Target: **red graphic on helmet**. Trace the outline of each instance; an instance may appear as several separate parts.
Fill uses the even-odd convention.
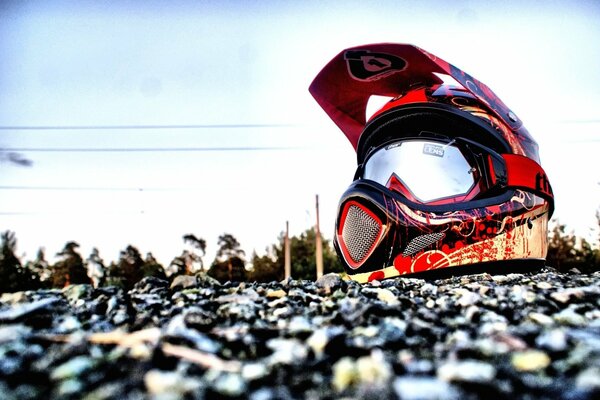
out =
[[[334,244],[349,276],[360,282],[459,266],[490,265],[496,261],[515,262],[523,260],[543,264],[547,249],[547,222],[553,211],[554,200],[549,180],[540,164],[537,145],[515,114],[483,83],[443,60],[415,46],[385,43],[362,46],[344,50],[328,63],[312,82],[309,90],[319,104],[345,134],[357,152],[357,171],[354,180],[340,200]],[[393,98],[368,120],[365,115],[368,100],[373,94]]]

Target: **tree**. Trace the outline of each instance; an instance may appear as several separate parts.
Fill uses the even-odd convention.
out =
[[[99,254],[99,250],[94,247],[90,255],[87,259],[87,275],[91,280],[94,287],[103,286],[105,282],[107,273],[106,268],[102,259]]]
[[[0,263],[0,292],[12,292],[29,289],[32,284],[32,276],[27,270],[23,268],[21,263],[15,254],[17,242],[14,232],[6,231],[1,234]]]
[[[284,279],[284,270],[280,266],[272,251],[267,250],[269,253],[259,257],[254,251],[251,260],[252,267],[247,278],[252,281],[263,282],[280,281]]]
[[[243,258],[245,252],[240,248],[240,244],[233,235],[225,233],[218,238],[218,247],[216,257],[208,272],[209,275],[222,282],[229,280],[230,281],[244,281],[246,277],[245,262]]]
[[[167,279],[164,268],[153,256],[151,252],[148,252],[144,261],[143,270],[143,277],[151,276],[162,279]]]
[[[167,276],[172,277],[179,275],[192,275],[197,272],[203,270],[204,266],[202,258],[206,252],[206,240],[199,238],[192,234],[187,234],[183,236],[184,244],[188,245],[192,248],[183,250],[181,255],[172,260],[167,269]],[[200,251],[202,254],[198,254]]]
[[[589,273],[595,271],[600,270],[600,250],[597,246],[595,248],[583,238],[576,237],[573,232],[569,233],[565,233],[566,225],[556,222],[554,226],[549,233],[548,251],[546,260],[548,264],[563,272],[575,268],[583,272]],[[600,218],[597,213],[598,222],[600,226]]]
[[[128,290],[132,288],[137,282],[143,278],[143,270],[144,262],[138,249],[132,245],[128,245],[125,249],[120,252],[120,255],[116,265],[116,271],[110,275],[121,277],[124,288]]]
[[[292,266],[291,276],[295,279],[299,279],[316,280],[316,234],[315,229],[311,227],[298,236],[290,237],[291,268]],[[277,244],[272,245],[266,256],[253,258],[252,262],[253,266],[250,277],[257,280],[264,281],[264,279],[275,280],[279,280],[283,279],[284,269],[284,235],[280,234]],[[334,272],[338,273],[343,272],[343,268],[329,241],[324,239],[323,241],[323,255],[324,273],[329,273]]]
[[[52,273],[49,263],[45,259],[45,253],[43,248],[39,248],[36,256],[35,260],[26,262],[25,267],[29,272],[32,276],[33,280],[33,288],[47,288],[51,287],[51,283]]]
[[[56,255],[63,258],[53,266],[52,277],[52,286],[54,287],[61,288],[73,284],[87,284],[91,283],[84,266],[83,260],[80,254],[76,250],[79,246],[79,244],[73,241],[65,243],[65,246],[61,252]]]

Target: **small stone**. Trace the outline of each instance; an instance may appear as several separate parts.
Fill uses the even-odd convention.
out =
[[[393,383],[394,390],[397,396],[403,400],[438,400],[442,399],[447,400],[457,400],[461,398],[460,393],[451,385],[444,381],[431,377],[414,377],[404,377],[396,378]]]
[[[551,298],[561,303],[568,303],[572,297],[581,298],[584,296],[585,292],[578,288],[567,288],[550,294]]]
[[[312,332],[313,328],[308,320],[303,316],[295,316],[289,321],[288,328],[290,334],[295,334],[308,332]]]
[[[468,307],[473,305],[477,303],[480,299],[481,298],[479,294],[471,291],[467,289],[455,289],[455,293],[459,294],[460,296],[457,302],[461,307]]]
[[[596,390],[600,389],[600,367],[593,366],[584,370],[577,375],[576,380],[576,386],[583,389],[592,390]]]
[[[554,330],[547,331],[543,333],[537,337],[535,342],[538,347],[546,349],[552,351],[557,352],[566,351],[568,343],[566,335],[564,331],[560,329],[552,329]]]
[[[0,344],[16,340],[21,337],[31,332],[31,328],[28,327],[22,324],[9,324],[11,325],[0,326]]]
[[[208,275],[204,272],[199,272],[201,273],[196,274],[196,277],[198,286],[203,287],[216,287],[221,286],[220,282],[214,278]]]
[[[267,341],[267,345],[273,352],[269,358],[270,365],[279,364],[292,365],[304,361],[308,355],[308,351],[304,344],[298,340],[294,339],[286,339],[274,338]]]
[[[324,289],[325,293],[328,294],[332,293],[341,288],[345,288],[345,282],[341,278],[339,274],[334,273],[330,273],[320,277],[315,283],[318,288]]]
[[[339,392],[344,390],[358,380],[358,374],[357,369],[355,363],[352,358],[348,357],[344,357],[339,360],[333,365],[333,378],[332,383],[335,389]]]
[[[89,297],[89,295],[94,288],[89,284],[75,284],[73,285],[69,285],[62,289],[62,294],[68,299],[70,303],[74,303],[84,298],[85,297]]]
[[[386,303],[391,306],[395,306],[399,304],[399,300],[389,289],[385,289],[379,288],[377,289],[376,290],[378,299]]]
[[[213,389],[217,392],[223,395],[231,397],[236,397],[240,396],[246,392],[247,388],[247,384],[241,376],[237,373],[221,373],[218,377],[213,384]]]
[[[280,307],[282,308],[278,308],[273,311],[273,316],[279,318],[277,317],[281,317],[285,315],[289,312],[289,308],[287,307]]]
[[[29,315],[34,314],[40,311],[46,310],[56,303],[59,302],[59,298],[48,298],[29,303],[21,304],[2,311],[0,313],[0,323],[15,322],[24,317]]]
[[[518,352],[514,354],[511,359],[511,363],[516,370],[522,372],[534,372],[545,369],[549,365],[551,361],[550,357],[544,352],[539,350],[530,350],[522,352]]]
[[[496,375],[496,369],[491,365],[484,362],[472,360],[466,360],[464,361],[452,361],[441,365],[437,370],[437,376],[438,378],[447,382],[459,382],[486,383],[492,381]]]
[[[268,375],[268,369],[264,364],[256,362],[248,363],[243,366],[241,372],[242,377],[247,381],[254,381],[263,378]]]
[[[334,337],[346,331],[341,327],[327,327],[318,329],[306,340],[306,344],[312,349],[317,358],[320,358],[324,353],[326,347],[330,340]]]
[[[286,296],[287,294],[284,290],[280,289],[279,290],[275,290],[269,289],[266,294],[266,297],[269,298],[281,298]]]
[[[195,276],[183,275],[177,275],[173,280],[170,286],[170,290],[177,290],[193,288],[197,286],[198,282]]]
[[[534,322],[535,322],[540,325],[547,326],[554,324],[554,322],[553,318],[547,315],[541,313],[535,312],[531,312],[533,313],[529,313],[528,318]]]
[[[187,379],[178,372],[164,371],[156,369],[152,369],[144,375],[144,383],[148,392],[153,395],[167,395],[166,398],[181,398],[184,394],[192,391],[198,388],[201,385],[196,381],[192,379]]]
[[[57,397],[60,397],[72,395],[79,393],[83,390],[83,385],[81,381],[74,379],[68,379],[61,382],[58,387],[56,393]]]
[[[78,377],[84,372],[92,368],[94,364],[91,359],[85,356],[80,356],[73,358],[54,369],[49,377],[53,380],[62,380],[70,378]]]
[[[553,288],[553,287],[550,283],[546,282],[538,282],[536,285],[537,288],[540,289],[545,290],[549,290]]]
[[[391,365],[385,360],[382,350],[376,349],[368,356],[358,358],[356,362],[356,369],[360,382],[375,385],[385,385],[389,380],[392,373]]]
[[[57,332],[60,333],[69,333],[77,330],[81,328],[81,324],[78,320],[78,319],[72,316],[68,316],[64,319],[63,319],[57,328]]]
[[[553,315],[554,320],[559,323],[564,325],[577,326],[583,326],[587,323],[585,317],[579,314],[571,308],[566,308],[560,312]]]

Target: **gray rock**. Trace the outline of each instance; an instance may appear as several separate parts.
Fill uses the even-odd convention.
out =
[[[315,282],[316,286],[324,290],[326,294],[330,294],[334,292],[339,289],[347,287],[345,283],[338,274],[334,273],[330,273],[322,276]]]
[[[42,311],[50,309],[53,305],[57,304],[61,300],[58,298],[48,298],[29,303],[21,304],[12,307],[6,310],[0,311],[0,323],[15,322],[26,316]]]
[[[567,341],[567,337],[563,329],[553,329],[552,330],[544,332],[537,337],[535,342],[538,347],[551,351],[556,352],[561,352],[566,350],[568,345]]]
[[[62,289],[62,293],[69,302],[73,304],[82,299],[89,297],[93,289],[92,285],[88,284],[73,284],[66,287]]]
[[[196,287],[198,285],[198,281],[195,276],[181,275],[177,275],[173,280],[170,286],[170,290],[178,290],[192,288]]]
[[[457,400],[461,398],[460,393],[456,388],[444,381],[431,377],[401,377],[394,380],[393,385],[396,395],[403,400]]]
[[[496,375],[496,368],[490,364],[481,361],[469,360],[463,361],[453,361],[445,363],[438,367],[437,371],[437,375],[439,379],[449,382],[460,382],[483,383],[487,383],[493,381]]]

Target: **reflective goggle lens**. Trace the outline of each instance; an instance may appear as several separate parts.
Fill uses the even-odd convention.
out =
[[[393,188],[395,182],[399,181],[417,200],[426,203],[445,198],[453,197],[467,194],[477,181],[473,173],[474,169],[465,158],[461,150],[451,142],[446,144],[434,141],[420,140],[406,140],[393,143],[376,150],[367,160],[364,166],[363,178],[375,181],[389,188]]]

